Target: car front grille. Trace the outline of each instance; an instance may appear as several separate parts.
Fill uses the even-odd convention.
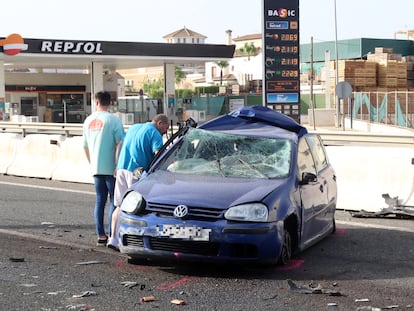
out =
[[[122,244],[126,246],[131,246],[143,248],[144,247],[143,238],[142,236],[134,235],[130,235],[126,234],[123,236],[123,240]]]
[[[193,206],[188,206],[189,212],[188,216],[186,216],[186,219],[200,220],[209,221],[214,221],[218,219],[222,219],[224,211],[220,209],[212,208],[197,207]],[[156,213],[160,217],[174,217],[173,212],[177,205],[160,204],[152,202],[148,202],[146,209],[146,213]]]
[[[198,255],[211,256],[217,256],[219,252],[219,243],[204,242],[196,241],[198,242],[190,241],[174,241],[170,239],[149,238],[152,250],[174,252],[192,254]]]
[[[197,241],[175,240],[162,238],[150,237],[146,237],[134,235],[129,235],[125,234],[123,238],[123,245],[144,248],[144,238],[148,238],[149,240],[150,249],[156,251],[163,251],[196,255],[207,256],[220,256],[220,243]],[[239,244],[233,243],[228,245],[229,257],[238,258],[255,259],[258,255],[258,251],[256,246],[251,244]]]

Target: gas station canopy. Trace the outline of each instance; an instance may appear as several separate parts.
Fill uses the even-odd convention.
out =
[[[16,69],[29,68],[68,68],[87,69],[92,63],[97,62],[102,63],[103,69],[114,71],[120,69],[124,69],[159,66],[166,64],[197,64],[212,61],[212,62],[232,58],[234,54],[235,46],[231,45],[154,43],[130,42],[88,41],[82,41],[47,39],[23,39],[20,35],[14,34],[0,40],[0,44],[3,48],[4,53],[0,53],[0,60],[4,61],[6,71],[10,68]]]

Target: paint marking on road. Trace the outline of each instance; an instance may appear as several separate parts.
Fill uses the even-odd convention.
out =
[[[290,270],[294,270],[299,268],[303,265],[305,261],[302,259],[298,259],[296,260],[289,260],[288,265],[284,266],[281,266],[277,267],[277,270],[284,270],[282,271]]]
[[[190,282],[198,278],[195,277],[185,277],[177,281],[170,283],[162,283],[157,286],[156,289],[161,291],[175,289],[186,283]]]
[[[42,186],[33,185],[17,183],[5,182],[0,181],[0,184],[3,184],[13,186],[27,187],[32,188],[48,190],[62,191],[65,192],[79,193],[91,195],[95,195],[95,192],[88,191],[76,190],[61,188],[52,187]]]
[[[397,231],[407,232],[414,233],[414,229],[409,228],[397,227],[388,226],[376,224],[370,224],[355,222],[344,221],[340,221],[336,220],[336,222],[337,224],[353,226],[359,227],[370,228],[386,230]]]

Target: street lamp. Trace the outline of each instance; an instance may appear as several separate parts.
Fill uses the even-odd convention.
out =
[[[335,82],[336,80],[335,86],[335,88],[339,81],[338,76],[338,54],[337,25],[337,15],[336,4],[336,0],[334,0],[334,14],[335,34],[335,65],[336,63],[335,70]],[[336,127],[340,127],[340,101],[335,91],[336,105]]]

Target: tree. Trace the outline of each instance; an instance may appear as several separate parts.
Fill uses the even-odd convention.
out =
[[[162,99],[164,95],[164,86],[163,79],[161,76],[159,79],[155,79],[151,81],[145,82],[143,86],[144,92],[150,96],[150,98],[158,99]]]
[[[175,68],[175,83],[178,84],[185,78],[185,74],[181,67],[180,67],[176,65]]]
[[[243,55],[247,56],[248,60],[249,61],[250,61],[250,57],[256,54],[258,50],[258,48],[253,45],[255,44],[251,42],[249,43],[246,42],[243,47],[238,50],[243,54],[241,55]]]
[[[222,85],[223,77],[223,68],[227,68],[229,65],[230,64],[226,61],[219,61],[215,63],[220,67],[220,85]]]

